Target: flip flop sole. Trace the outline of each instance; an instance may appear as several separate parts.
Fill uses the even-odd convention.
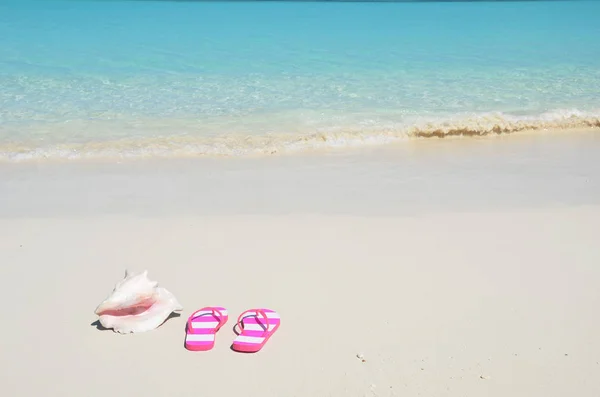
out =
[[[260,351],[280,326],[280,317],[278,313],[269,309],[252,309],[243,315],[245,316],[240,319],[242,331],[235,339],[232,345],[232,349],[239,352],[244,352],[251,353]],[[265,320],[259,312],[264,312],[268,319],[268,330]]]
[[[192,351],[204,351],[211,350],[214,346],[216,333],[220,327],[228,321],[228,314],[226,309],[221,307],[213,307],[222,314],[222,318],[218,313],[213,312],[210,308],[204,308],[192,314],[188,320],[188,325],[186,331],[185,344],[185,348]]]

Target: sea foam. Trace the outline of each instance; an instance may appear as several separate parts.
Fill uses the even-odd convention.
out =
[[[275,133],[237,134],[194,135],[191,131],[179,134],[174,132],[159,136],[148,137],[142,134],[138,137],[58,143],[46,143],[42,140],[34,142],[14,142],[0,144],[0,161],[13,162],[48,160],[69,160],[161,158],[216,156],[222,157],[264,155],[279,155],[314,150],[351,148],[370,145],[383,145],[418,139],[461,137],[480,137],[529,131],[559,130],[600,128],[600,111],[586,112],[575,110],[556,110],[536,115],[510,115],[502,113],[495,113],[472,115],[458,115],[444,119],[414,120],[410,123],[399,123],[394,125],[340,126],[314,131],[303,131],[288,133],[284,130]],[[100,132],[91,136],[103,136]]]

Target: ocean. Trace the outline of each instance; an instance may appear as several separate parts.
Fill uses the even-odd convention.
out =
[[[600,127],[600,1],[466,2],[239,2],[2,0],[0,9],[0,162],[63,160],[268,155],[317,150],[392,144],[408,140],[507,134],[530,130]]]

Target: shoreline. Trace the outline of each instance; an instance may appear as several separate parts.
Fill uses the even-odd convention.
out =
[[[386,128],[371,130],[341,131],[327,130],[302,134],[233,134],[201,136],[173,134],[165,131],[161,136],[133,137],[115,137],[111,139],[86,142],[76,142],[36,146],[30,143],[16,141],[0,144],[0,165],[40,163],[76,163],[149,161],[215,158],[257,158],[324,154],[331,153],[355,153],[370,148],[393,149],[401,145],[413,145],[434,140],[469,140],[520,137],[555,136],[572,134],[575,140],[580,136],[600,133],[600,118],[592,116],[582,121],[573,120],[551,121],[523,122],[473,120],[469,123],[429,123],[409,128]],[[75,128],[79,130],[86,129],[86,124]],[[3,132],[8,137],[11,132]]]
[[[260,215],[304,213],[380,216],[409,215],[415,213],[480,211],[593,205],[600,202],[600,185],[597,176],[600,171],[600,133],[537,134],[477,139],[437,139],[385,147],[371,147],[358,150],[252,158],[230,158],[172,159],[113,162],[34,163],[0,166],[0,219],[20,217],[74,217],[92,215],[174,216],[185,215]]]

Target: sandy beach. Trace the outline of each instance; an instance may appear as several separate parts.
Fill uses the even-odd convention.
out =
[[[0,281],[0,397],[600,397],[600,1],[397,1],[1,0],[0,5]],[[259,353],[245,355],[232,348],[238,314],[256,308],[275,310],[281,324]],[[228,322],[218,331],[212,351],[186,350],[186,324],[190,315],[208,306],[227,308]],[[166,312],[181,305],[183,309],[156,328],[162,314],[143,322],[150,331],[123,335],[100,326],[96,313]],[[175,296],[137,285],[127,305],[101,305],[128,272],[146,274]],[[204,317],[187,346],[210,347],[212,318]],[[240,345],[247,347],[264,336],[251,318]]]
[[[0,272],[4,319],[1,330],[0,383],[6,396],[193,396],[203,395],[320,396],[600,396],[600,362],[599,321],[600,249],[597,238],[600,213],[598,137],[588,132],[576,138],[564,136],[429,142],[429,148],[405,145],[394,150],[265,159],[172,161],[167,163],[2,165],[0,177]],[[96,328],[94,310],[124,275],[125,269],[149,271],[149,276],[174,293],[185,309],[154,331],[124,336]],[[282,325],[259,354],[245,355],[231,351],[235,318],[245,309],[262,306],[279,311]],[[211,352],[190,352],[183,348],[185,322],[189,314],[206,305],[223,305],[232,314]]]

